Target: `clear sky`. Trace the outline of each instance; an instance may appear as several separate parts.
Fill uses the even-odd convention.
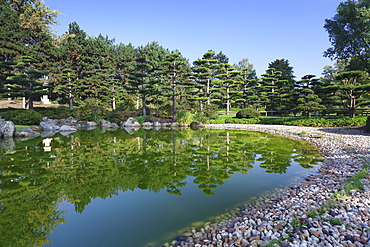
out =
[[[342,0],[88,0],[44,0],[51,10],[57,10],[63,14],[57,19],[62,23],[54,28],[59,35],[67,31],[69,23],[76,21],[87,34],[95,36],[101,34],[110,38],[115,38],[116,42],[126,44],[131,43],[135,46],[145,45],[150,42],[156,41],[162,46],[171,50],[179,50],[191,63],[202,56],[205,52],[211,49],[217,53],[221,51],[229,57],[231,64],[236,63],[246,57],[254,65],[258,76],[264,73],[269,63],[277,59],[287,59],[294,70],[294,74],[298,80],[305,74],[314,74],[319,77],[324,66],[334,64],[331,60],[323,57],[323,53],[330,45],[327,33],[323,27],[325,20],[333,17],[336,12],[336,8]]]

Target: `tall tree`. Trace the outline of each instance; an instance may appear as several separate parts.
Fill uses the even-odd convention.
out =
[[[280,79],[285,80],[283,84],[281,86],[294,88],[293,87],[295,82],[294,77],[295,79],[293,67],[291,66],[288,60],[283,58],[284,59],[277,59],[270,63],[269,62],[268,68],[273,68],[277,71],[280,71],[281,73]]]
[[[241,72],[240,75],[240,80],[243,84],[240,84],[240,89],[243,93],[241,94],[239,99],[236,99],[237,102],[242,102],[243,104],[243,108],[245,108],[249,105],[251,105],[251,99],[254,95],[254,90],[253,92],[252,87],[257,85],[257,78],[255,69],[253,64],[249,63],[249,60],[246,58],[244,58],[236,64],[232,65],[236,70]]]
[[[192,72],[193,70],[193,78],[195,82],[194,86],[195,90],[193,99],[199,101],[200,107],[200,111],[203,112],[203,106],[205,102],[210,106],[211,99],[211,95],[212,81],[214,74],[214,70],[216,67],[216,63],[218,63],[218,59],[214,59],[215,52],[209,51],[204,54],[202,58],[193,62]]]
[[[281,105],[281,98],[280,89],[286,82],[287,81],[282,79],[282,73],[274,68],[270,68],[266,70],[266,73],[261,75],[261,79],[259,87],[259,94],[262,101],[267,102],[269,103],[267,104],[266,105],[266,109],[270,109],[268,110],[273,111],[280,109]],[[264,99],[261,98],[266,98]]]
[[[37,69],[37,65],[39,61],[29,56],[22,56],[19,63],[15,64],[15,71],[14,75],[9,78],[6,83],[5,87],[10,89],[9,93],[11,98],[18,97],[23,97],[28,100],[28,106],[30,110],[34,109],[33,101],[37,98],[47,93],[47,87],[40,79],[47,75],[49,73],[46,71],[42,71]]]
[[[242,94],[242,91],[235,89],[243,82],[240,79],[239,75],[241,74],[241,71],[236,71],[230,64],[226,63],[222,63],[217,68],[215,77],[219,79],[216,83],[219,85],[219,88],[222,93],[222,100],[226,106],[226,115],[228,115],[230,111],[231,107],[231,103],[235,103],[235,96]]]
[[[362,96],[370,93],[370,83],[369,76],[366,72],[360,71],[346,71],[339,74],[336,78],[338,82],[334,85],[327,86],[326,89],[337,95],[341,100],[344,106],[348,108],[349,113],[349,117],[355,117],[355,110],[357,106],[362,105],[370,105],[370,100]]]
[[[295,108],[295,109],[303,112],[308,116],[310,117],[311,115],[312,110],[317,109],[322,109],[326,107],[324,105],[320,104],[322,101],[316,93],[315,95],[315,88],[317,88],[320,84],[319,79],[315,78],[317,76],[313,75],[304,75],[301,80],[296,82],[296,87],[298,91],[298,95],[297,104]]]
[[[145,57],[140,57],[136,59],[135,69],[136,67],[135,72],[131,72],[130,81],[129,85],[125,85],[126,90],[133,93],[139,97],[141,97],[142,105],[142,112],[144,117],[148,116],[147,115],[147,99],[148,95],[151,91],[152,87],[152,84],[150,80],[150,72],[152,68],[150,64],[146,59]]]
[[[324,54],[325,57],[329,57],[333,60],[344,60],[351,59],[349,70],[365,70],[369,72],[370,46],[370,2],[367,0],[348,0],[339,4],[337,11],[333,18],[324,20],[326,21],[324,27],[329,35],[329,40],[331,43],[332,47],[328,48]]]
[[[167,54],[165,68],[164,72],[170,82],[170,87],[168,88],[172,91],[166,95],[172,97],[172,119],[176,119],[177,105],[177,100],[178,96],[181,96],[179,85],[180,86],[189,84],[188,79],[190,72],[190,67],[187,61],[182,56],[180,52],[172,52]]]

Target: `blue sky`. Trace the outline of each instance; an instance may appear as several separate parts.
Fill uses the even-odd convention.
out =
[[[258,76],[264,73],[269,63],[277,59],[287,59],[294,70],[294,74],[298,80],[305,74],[314,74],[319,77],[324,66],[334,64],[331,60],[323,57],[323,53],[330,45],[327,33],[323,27],[325,19],[330,19],[335,15],[337,6],[344,0],[189,0],[92,0],[88,1],[76,0],[44,0],[51,10],[57,10],[63,14],[57,19],[62,23],[54,28],[59,35],[67,31],[69,23],[76,21],[87,34],[95,36],[102,34],[115,39],[117,43],[131,44],[138,46],[154,41],[171,50],[178,49],[191,63],[202,56],[205,52],[211,49],[217,53],[221,51],[229,57],[231,65],[247,57],[254,66]]]

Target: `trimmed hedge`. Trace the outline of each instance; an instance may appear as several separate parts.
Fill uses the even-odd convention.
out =
[[[244,109],[243,109],[237,112],[236,117],[237,118],[259,118],[260,116],[259,110],[258,112],[257,110],[250,108],[246,108]]]
[[[280,125],[306,126],[319,127],[335,127],[358,126],[365,126],[367,117],[358,117],[354,118],[344,117],[329,118],[317,117],[261,117],[259,118],[247,118],[243,119],[233,118],[220,119],[216,121],[212,120],[209,122],[212,124],[222,124],[226,123],[237,124],[257,124]]]
[[[19,125],[39,125],[39,123],[43,120],[43,116],[39,113],[33,110],[26,110],[20,109],[22,110],[9,110],[2,112],[0,112],[0,116],[6,120],[8,121],[12,121],[14,124]]]

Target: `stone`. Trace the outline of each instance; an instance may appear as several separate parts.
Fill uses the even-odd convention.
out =
[[[0,129],[0,137],[9,138],[9,137],[13,137],[15,129],[14,123],[10,121],[5,121],[1,124]]]
[[[149,122],[143,122],[142,125],[142,127],[152,127],[153,125],[153,123]]]
[[[46,131],[50,131],[59,130],[60,128],[54,120],[50,119],[45,119],[44,121],[40,123],[40,127],[44,130]]]
[[[60,127],[59,131],[62,132],[72,132],[77,131],[77,129],[73,127],[66,125],[64,125]]]
[[[178,122],[174,122],[170,124],[171,129],[172,128],[176,128],[180,127],[180,124]]]
[[[131,117],[127,120],[128,121],[122,123],[122,126],[125,127],[139,127],[141,126],[140,123],[137,122],[137,120]]]
[[[90,128],[98,126],[97,125],[97,123],[95,122],[86,122],[86,127]]]
[[[10,151],[14,151],[16,146],[15,145],[14,139],[12,138],[3,138],[5,139],[0,139],[0,147],[4,150],[9,152]]]
[[[41,134],[39,132],[35,131],[30,128],[26,127],[22,127],[24,128],[19,129],[19,131],[16,131],[14,135],[16,136],[14,137],[31,137],[40,136]]]

